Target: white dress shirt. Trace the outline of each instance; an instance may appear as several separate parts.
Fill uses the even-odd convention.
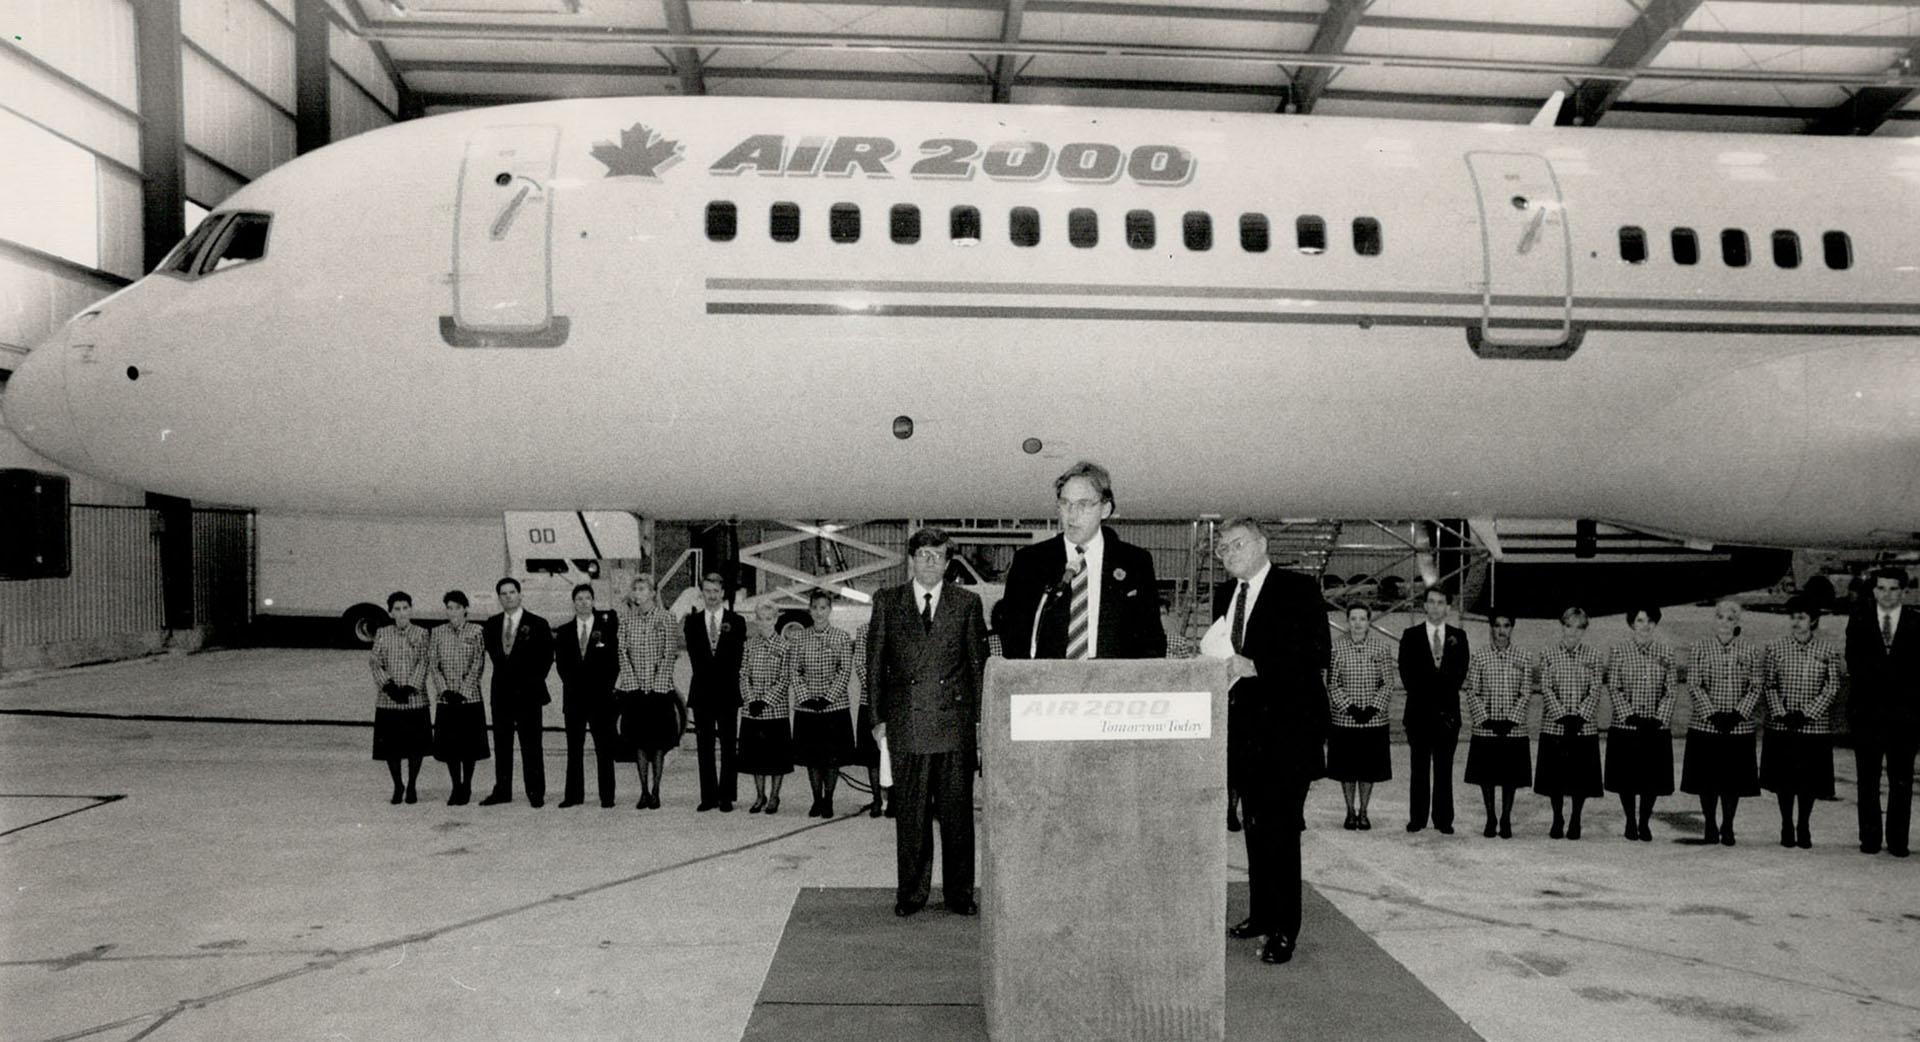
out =
[[[931,615],[936,615],[941,601],[941,586],[929,588],[921,586],[915,579],[912,584],[914,595],[914,609],[916,615],[920,615],[924,611]],[[928,607],[927,596],[932,597],[930,609]]]
[[[1089,658],[1098,658],[1098,640],[1104,549],[1104,529],[1100,529],[1086,546],[1083,553],[1069,540],[1062,536],[1066,552],[1065,565],[1070,567],[1084,556],[1087,571],[1088,595],[1088,622],[1087,637]],[[1037,639],[1040,626],[1040,617],[1047,603],[1043,597],[1040,608],[1036,609],[1029,655],[1037,655]]]

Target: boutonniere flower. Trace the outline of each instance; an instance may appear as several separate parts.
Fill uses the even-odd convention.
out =
[[[1127,574],[1125,570],[1121,568],[1115,568],[1111,573],[1114,581],[1119,582],[1124,582]]]
[[[732,633],[733,627],[730,621],[723,620],[720,630],[721,634]]]
[[[518,626],[516,633],[516,639],[527,637],[530,632],[529,627],[524,623]]]

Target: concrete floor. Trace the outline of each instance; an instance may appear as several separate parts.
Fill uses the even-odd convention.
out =
[[[446,774],[429,761],[418,806],[389,806],[385,767],[368,759],[369,729],[314,722],[369,719],[363,653],[249,649],[153,659],[0,680],[0,1039],[594,1039],[737,1040],[741,1035],[799,888],[892,885],[892,823],[861,818],[807,819],[804,774],[792,779],[780,816],[695,814],[691,752],[669,759],[665,810],[636,812],[630,772],[618,808],[445,807]],[[1781,850],[1770,796],[1743,806],[1738,848],[1689,845],[1700,823],[1690,797],[1663,800],[1652,844],[1621,840],[1618,803],[1595,801],[1582,842],[1547,841],[1545,801],[1521,794],[1511,842],[1480,837],[1478,791],[1458,792],[1459,834],[1404,834],[1406,753],[1395,746],[1395,778],[1376,792],[1373,833],[1342,832],[1338,789],[1322,782],[1308,801],[1307,879],[1488,1040],[1812,1038],[1920,1040],[1920,861],[1862,856],[1855,847],[1851,755],[1836,755],[1842,800],[1815,810],[1813,851]],[[1667,626],[1676,643],[1704,632],[1703,611]],[[550,798],[556,797],[562,742],[547,735]],[[1602,620],[1593,636],[1603,645],[1624,636],[1624,626]],[[1751,635],[1782,632],[1779,619],[1750,616]],[[1528,623],[1520,642],[1545,643],[1552,628]],[[1244,848],[1232,843],[1230,878],[1244,878]],[[108,714],[102,717],[26,715],[34,711]],[[843,815],[859,801],[843,788]]]

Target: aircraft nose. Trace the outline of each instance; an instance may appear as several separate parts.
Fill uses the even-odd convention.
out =
[[[68,349],[63,336],[34,349],[8,380],[0,406],[9,429],[34,450],[52,460],[82,470],[90,466],[81,432],[73,418],[68,396],[62,353]]]

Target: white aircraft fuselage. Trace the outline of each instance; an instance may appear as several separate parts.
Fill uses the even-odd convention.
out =
[[[79,472],[199,500],[326,513],[494,514],[513,509],[624,508],[659,517],[1031,516],[1048,512],[1051,479],[1076,458],[1107,464],[1126,516],[1583,517],[1718,542],[1799,546],[1914,546],[1920,522],[1920,141],[1686,134],[1268,116],[910,103],[631,98],[496,107],[404,123],[337,143],[278,168],[225,201],[218,212],[270,215],[265,255],[215,271],[154,274],[83,313],[33,352],[6,392],[9,423],[36,449]],[[1744,230],[1751,262],[1734,268],[1723,253],[1723,231]],[[734,237],[714,242],[709,203],[733,204]],[[918,208],[918,241],[894,242],[896,206]],[[1642,230],[1647,260],[1623,260],[1623,227]],[[1698,263],[1677,263],[1674,229],[1693,230]],[[1264,216],[1268,248],[1242,236],[1243,214]],[[1139,217],[1153,214],[1154,245],[1137,249]],[[797,206],[797,237],[780,221],[776,204]]]

